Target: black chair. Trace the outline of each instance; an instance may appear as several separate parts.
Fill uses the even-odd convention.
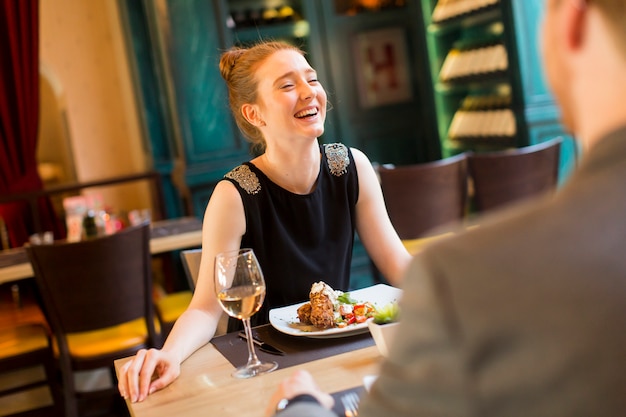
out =
[[[152,268],[149,243],[150,231],[148,223],[119,231],[112,235],[74,243],[59,242],[49,245],[26,246],[35,275],[35,279],[42,298],[45,313],[52,330],[55,354],[58,358],[62,376],[62,386],[67,416],[78,416],[81,411],[95,400],[102,401],[119,401],[119,395],[115,386],[99,391],[78,392],[75,386],[74,373],[80,371],[110,368],[112,380],[116,381],[113,360],[134,354],[138,349],[158,346],[161,340],[155,325],[156,318],[153,302]]]
[[[525,147],[499,151],[467,154],[468,167],[473,189],[473,201],[474,209],[478,212],[483,212],[501,207],[527,198],[554,191],[558,182],[559,158],[562,139],[557,138],[542,143]]]
[[[403,240],[417,239],[426,235],[434,229],[455,222],[461,221],[465,217],[467,206],[467,167],[465,153],[432,162],[403,166],[392,168],[379,167],[378,172],[386,206],[392,223],[399,236]]]
[[[409,252],[415,253],[427,243],[437,238],[422,239],[434,232],[438,229],[456,222],[461,222],[465,217],[467,206],[467,167],[465,154],[459,154],[454,156],[430,162],[395,167],[379,166],[377,170],[387,210],[391,221],[400,238]],[[373,263],[371,263],[373,279],[375,283],[383,282],[380,273]]]

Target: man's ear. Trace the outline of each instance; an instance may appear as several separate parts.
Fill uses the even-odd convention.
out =
[[[241,112],[244,118],[252,125],[258,127],[266,125],[262,120],[258,111],[258,109],[255,105],[251,104],[244,104],[241,108]]]
[[[586,0],[565,0],[568,4],[565,5],[564,17],[567,43],[567,46],[574,49],[578,49],[584,41],[587,12],[588,12]]]

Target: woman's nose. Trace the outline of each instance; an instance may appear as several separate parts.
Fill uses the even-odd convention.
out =
[[[305,83],[300,90],[300,98],[303,100],[309,100],[315,97],[316,96],[316,92],[314,88],[307,83]]]

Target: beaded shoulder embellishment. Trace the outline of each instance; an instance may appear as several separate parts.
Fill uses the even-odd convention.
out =
[[[350,161],[348,154],[348,150],[346,146],[342,144],[338,143],[325,145],[325,151],[327,158],[329,169],[331,174],[338,177],[344,175],[347,171]]]
[[[250,168],[246,165],[239,165],[226,174],[225,177],[226,178],[232,179],[238,183],[241,188],[245,190],[249,194],[257,194],[261,190],[261,186],[258,178],[256,174],[250,170]]]

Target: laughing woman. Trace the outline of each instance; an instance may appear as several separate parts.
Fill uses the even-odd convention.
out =
[[[215,255],[219,252],[247,247],[254,249],[265,276],[267,292],[263,309],[253,317],[253,326],[268,322],[268,309],[308,300],[311,283],[322,280],[337,289],[348,290],[351,259],[355,231],[377,267],[390,283],[398,285],[411,257],[402,244],[389,219],[375,172],[365,154],[340,143],[320,144],[318,138],[323,134],[327,105],[326,92],[300,49],[282,42],[264,42],[249,48],[233,48],[222,55],[219,69],[228,86],[230,107],[239,128],[261,155],[234,168],[217,184],[204,215],[202,257],[199,277],[192,302],[186,312],[179,318],[162,349],[142,350],[124,366],[119,377],[120,395],[141,402],[147,395],[168,385],[179,375],[181,362],[212,338],[222,311],[214,292],[213,269]]]

